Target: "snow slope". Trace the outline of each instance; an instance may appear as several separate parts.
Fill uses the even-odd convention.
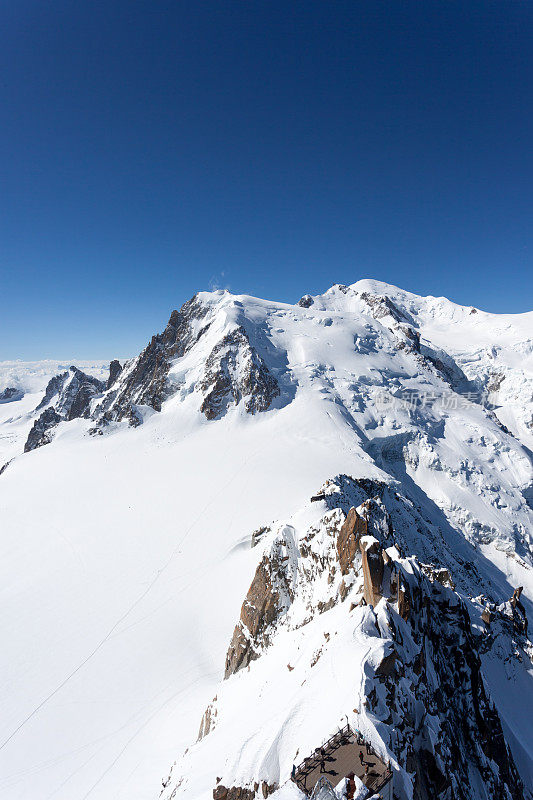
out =
[[[420,507],[433,532],[431,542],[410,541],[419,556],[451,569],[464,598],[483,595],[501,604],[520,583],[530,619],[533,599],[531,552],[533,470],[531,456],[533,314],[498,316],[472,312],[442,299],[418,297],[375,281],[361,281],[351,287],[336,287],[300,307],[218,292],[198,295],[209,328],[202,335],[197,325],[184,353],[170,360],[160,413],[145,403],[135,407],[139,427],[130,427],[125,418],[109,421],[96,436],[88,433],[100,424],[95,401],[95,418],[59,423],[52,443],[24,455],[21,451],[48,376],[48,365],[16,366],[19,383],[30,395],[0,407],[1,462],[14,458],[0,477],[0,588],[4,655],[0,660],[0,797],[11,800],[155,797],[176,756],[195,741],[202,713],[223,680],[225,656],[243,600],[257,566],[258,550],[249,548],[252,531],[274,520],[286,520],[303,508],[324,480],[340,474],[380,480],[397,486]],[[272,699],[256,710],[254,724],[274,750],[265,756],[261,745],[241,763],[233,748],[219,750],[231,774],[249,777],[267,757],[286,775],[296,745],[294,721],[316,718],[314,691],[299,699],[290,731],[268,717]],[[518,700],[531,677],[525,673],[501,692],[502,720],[514,736],[514,757],[526,778],[533,758],[533,742]],[[247,371],[253,350],[280,387],[266,411],[246,414]],[[200,408],[228,362],[232,365],[217,418],[209,420]],[[229,362],[208,358],[238,328],[244,329],[249,345],[239,343]],[[212,775],[197,772],[191,799],[211,797]],[[337,723],[344,700],[340,689],[322,740]],[[127,363],[117,385],[121,392],[138,361]],[[103,365],[77,364],[82,369],[104,380]],[[283,676],[284,650],[269,653]],[[4,385],[14,385],[12,366],[2,367]],[[486,672],[497,686],[501,658]],[[267,668],[260,659],[249,668],[262,675]],[[490,390],[496,373],[504,373],[498,390]],[[286,703],[289,685],[279,693],[279,708]],[[310,725],[309,744],[320,731]]]

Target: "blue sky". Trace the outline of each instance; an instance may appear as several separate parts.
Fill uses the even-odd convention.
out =
[[[533,308],[533,206],[533,4],[519,0],[492,2],[329,1],[171,0],[56,0],[52,3],[5,0],[0,7],[0,359],[126,356],[137,352],[165,323],[171,311],[198,290],[216,286],[291,302],[336,283],[351,283],[363,277],[379,278],[418,293],[440,295],[492,311],[523,311]]]

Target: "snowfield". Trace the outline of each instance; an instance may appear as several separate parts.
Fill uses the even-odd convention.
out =
[[[0,621],[3,645],[0,660],[0,797],[9,800],[145,800],[158,797],[208,800],[219,777],[224,786],[249,786],[260,780],[280,785],[274,800],[303,797],[289,780],[292,764],[307,755],[349,719],[398,770],[395,792],[407,800],[413,793],[405,764],[393,760],[386,709],[365,712],[365,698],[375,684],[370,672],[379,665],[391,638],[385,605],[350,608],[352,595],[319,614],[317,603],[334,596],[341,577],[304,579],[301,539],[329,513],[346,514],[309,499],[329,480],[341,475],[378,481],[401,493],[413,513],[391,507],[403,553],[394,557],[405,566],[411,556],[449,570],[477,631],[485,602],[504,604],[520,584],[528,620],[533,621],[533,314],[496,315],[455,305],[444,298],[423,298],[376,281],[364,281],[289,305],[221,292],[198,294],[202,314],[189,320],[186,351],[171,358],[160,410],[146,402],[147,384],[136,386],[137,403],[128,384],[143,356],[126,363],[115,387],[90,402],[90,414],[57,422],[45,447],[22,452],[49,379],[71,366],[62,362],[0,362],[0,392],[11,385],[25,393],[0,408],[0,502]],[[249,587],[261,559],[281,531],[294,542],[287,561],[294,571],[297,598],[256,660],[224,681],[226,654]],[[525,787],[533,795],[533,669],[527,643],[516,643],[503,624],[483,656],[483,673]],[[217,726],[196,744],[202,714],[217,696]],[[109,371],[101,362],[74,362],[82,371],[105,382]],[[325,532],[316,551],[325,559],[332,546]],[[135,417],[119,416],[128,391]],[[252,548],[252,534],[263,525],[272,529]],[[265,408],[247,414],[247,401],[255,396]],[[217,412],[211,420],[201,409],[207,397]],[[359,573],[350,589],[355,598],[363,583]]]

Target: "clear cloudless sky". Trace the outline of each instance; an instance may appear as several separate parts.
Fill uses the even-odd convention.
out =
[[[0,359],[133,356],[166,322],[171,311],[199,289],[222,288],[290,302],[333,285],[371,276],[419,293],[437,295],[492,311],[519,312],[533,308],[533,3],[528,0],[348,0],[217,0],[2,0],[0,7]]]

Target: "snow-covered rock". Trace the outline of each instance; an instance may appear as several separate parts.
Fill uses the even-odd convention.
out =
[[[532,615],[533,445],[533,314],[494,315],[365,279],[289,305],[221,292],[201,293],[172,314],[168,326],[133,360],[77,368],[103,383],[81,396],[62,387],[38,411],[49,379],[66,371],[65,365],[0,366],[2,388],[19,388],[22,397],[0,405],[0,463],[11,462],[0,476],[2,626],[7,657],[0,662],[0,685],[8,687],[0,725],[0,796],[32,800],[36,794],[64,798],[156,797],[158,780],[184,750],[165,785],[163,796],[207,800],[217,785],[295,798],[290,769],[348,719],[393,767],[396,797],[438,797],[453,786],[456,798],[517,797],[533,790],[533,706],[531,649],[524,620]],[[43,413],[60,417],[35,432],[50,444],[23,453],[25,441]],[[520,607],[509,601],[521,585]]]

